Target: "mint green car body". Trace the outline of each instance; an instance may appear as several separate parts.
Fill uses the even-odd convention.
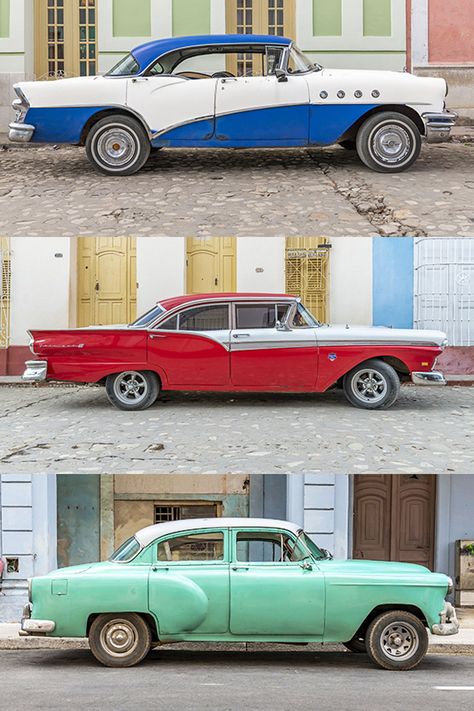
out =
[[[381,612],[393,609],[410,611],[434,632],[444,620],[445,600],[451,581],[447,576],[414,564],[358,560],[334,560],[305,545],[298,527],[286,522],[238,519],[176,522],[170,534],[170,524],[161,524],[143,529],[139,552],[128,562],[109,561],[64,568],[32,580],[28,621],[24,634],[34,634],[34,621],[54,621],[54,630],[45,632],[50,636],[86,637],[92,621],[101,613],[137,613],[143,616],[151,627],[154,640],[161,643],[188,641],[328,642],[348,642]],[[283,533],[299,548],[299,561],[239,562],[236,558],[236,533],[258,531]],[[214,532],[222,531],[224,543],[222,559],[207,561],[158,561],[157,544],[192,532],[209,533],[208,523]]]

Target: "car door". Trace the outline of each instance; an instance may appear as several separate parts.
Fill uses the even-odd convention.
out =
[[[171,387],[209,388],[230,385],[230,307],[229,302],[197,305],[182,309],[180,312],[163,321],[160,325],[148,331],[147,360],[151,367],[159,372],[164,372],[167,384]]]
[[[145,120],[153,136],[153,142],[157,145],[166,145],[166,141],[182,141],[184,145],[198,144],[211,139],[214,132],[214,110],[217,79],[209,78],[194,80],[178,76],[167,75],[161,76],[136,77],[128,80],[127,91],[127,105]]]
[[[309,140],[309,89],[305,77],[286,77],[286,81],[279,81],[275,75],[253,77],[219,78],[216,92],[215,125],[216,140],[224,145],[247,146],[295,146],[306,145]]]
[[[165,536],[157,542],[153,552],[153,562],[149,575],[149,608],[158,620],[160,635],[182,635],[186,638],[208,634],[223,634],[228,632],[229,620],[229,550],[227,529],[198,529]]]
[[[310,636],[316,641],[324,634],[325,600],[325,588],[324,577],[314,562],[310,562],[298,549],[295,537],[288,532],[276,529],[244,529],[232,531],[232,561],[230,565],[230,633],[248,638]],[[293,547],[293,553],[288,552]]]
[[[231,384],[238,387],[274,388],[284,390],[310,390],[316,386],[318,361],[316,337],[314,328],[280,328],[291,304],[272,302],[244,302],[234,304],[233,326],[230,339],[231,359]]]

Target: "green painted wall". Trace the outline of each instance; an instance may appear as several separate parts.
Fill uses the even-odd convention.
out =
[[[57,525],[58,567],[98,561],[100,558],[100,479],[99,475],[57,475]]]
[[[313,0],[313,36],[340,36],[342,33],[342,0]]]
[[[113,35],[116,37],[144,37],[151,36],[151,0],[121,0],[113,0]]]
[[[172,7],[172,21],[173,35],[178,36],[195,34],[210,34],[210,15],[211,11],[210,4],[210,0],[192,0],[192,3],[187,0],[173,0]]]
[[[391,25],[391,0],[364,0],[363,5],[363,20],[364,36],[391,36],[392,32]]]
[[[0,0],[0,37],[5,38],[10,37],[10,0]]]

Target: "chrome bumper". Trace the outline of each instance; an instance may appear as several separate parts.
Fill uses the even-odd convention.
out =
[[[451,130],[454,126],[459,115],[446,111],[441,113],[427,113],[421,114],[425,124],[425,138],[428,143],[435,143],[446,142],[450,138]]]
[[[454,606],[450,602],[446,601],[443,610],[440,614],[440,623],[432,625],[431,631],[433,635],[449,636],[456,634],[459,630],[459,623]]]
[[[441,372],[437,371],[432,371],[428,372],[412,372],[411,376],[412,382],[416,385],[446,385],[446,380],[444,376]]]
[[[18,142],[25,143],[31,141],[33,134],[35,130],[35,126],[29,124],[16,122],[9,123],[9,140],[13,142]]]
[[[27,604],[23,610],[23,616],[21,620],[21,628],[19,632],[20,636],[40,635],[53,632],[55,629],[55,622],[50,620],[43,620],[31,619],[31,604]]]
[[[47,374],[47,361],[27,361],[25,364],[26,368],[22,376],[22,380],[29,382],[36,382],[45,381]]]

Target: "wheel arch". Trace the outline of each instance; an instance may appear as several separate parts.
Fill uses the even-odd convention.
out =
[[[419,113],[411,107],[406,105],[389,104],[385,105],[380,105],[368,111],[353,124],[338,140],[338,142],[345,140],[355,140],[355,139],[360,128],[365,122],[365,121],[378,113],[387,112],[394,112],[402,114],[413,121],[419,130],[422,136],[426,135],[426,127]]]
[[[150,140],[152,135],[151,131],[141,115],[127,107],[114,107],[112,108],[108,108],[102,109],[93,114],[85,123],[81,132],[80,141],[79,145],[84,146],[91,129],[100,120],[109,116],[121,115],[136,119],[144,129]]]
[[[369,358],[365,358],[357,363],[352,365],[341,375],[336,383],[337,387],[342,387],[343,381],[347,374],[351,372],[353,369],[373,360],[379,360],[384,362],[394,368],[398,375],[401,381],[409,380],[410,370],[407,364],[399,358],[391,355],[374,355]]]
[[[377,606],[372,609],[366,617],[356,632],[354,636],[359,635],[364,636],[370,624],[375,618],[384,613],[392,611],[401,611],[410,613],[417,617],[427,628],[429,625],[425,614],[420,607],[415,605],[394,603],[386,603]]]
[[[164,372],[153,369],[149,367],[144,368],[142,367],[136,367],[130,366],[115,370],[104,375],[96,381],[96,384],[105,385],[107,378],[113,376],[119,375],[119,374],[128,370],[134,370],[138,372],[146,372],[153,373],[158,379],[160,390],[162,390],[164,385],[166,382],[166,377]]]
[[[159,642],[158,626],[157,622],[153,615],[142,611],[138,612],[131,610],[122,610],[124,611],[110,613],[106,612],[98,612],[90,613],[87,619],[86,628],[86,636],[89,636],[91,626],[95,619],[97,619],[100,615],[111,614],[115,614],[118,616],[122,614],[130,614],[132,613],[140,616],[148,625],[151,631],[153,642]]]

